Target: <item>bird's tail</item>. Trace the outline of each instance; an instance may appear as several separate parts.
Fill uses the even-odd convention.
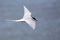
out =
[[[20,20],[5,20],[8,21],[16,22],[25,21],[23,19],[18,19]]]

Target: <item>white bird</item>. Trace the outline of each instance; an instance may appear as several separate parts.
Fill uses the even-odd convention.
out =
[[[24,15],[22,19],[16,20],[7,20],[9,21],[13,21],[17,22],[24,21],[28,24],[29,24],[32,29],[34,30],[36,27],[36,22],[37,20],[33,17],[31,17],[31,13],[24,5]]]

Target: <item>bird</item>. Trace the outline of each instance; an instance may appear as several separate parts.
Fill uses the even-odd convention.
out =
[[[34,30],[36,27],[36,23],[37,19],[34,17],[32,17],[31,13],[26,7],[25,5],[24,7],[24,14],[22,19],[14,20],[8,20],[6,21],[11,21],[18,22],[23,21],[24,23],[24,21]]]

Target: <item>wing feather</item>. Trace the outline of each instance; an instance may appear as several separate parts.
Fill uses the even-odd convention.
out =
[[[31,12],[24,6],[24,14],[23,18],[24,18],[26,23],[33,29],[35,29],[36,23],[32,18],[31,16]]]
[[[36,22],[34,20],[30,19],[29,19],[25,21],[27,22],[26,23],[33,29],[35,29],[36,25]]]
[[[26,7],[25,5],[24,8],[24,14],[23,18],[31,17],[31,13]]]

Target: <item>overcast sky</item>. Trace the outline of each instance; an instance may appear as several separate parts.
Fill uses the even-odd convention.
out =
[[[60,1],[58,0],[59,1],[53,0],[0,0],[0,40],[60,40]],[[37,23],[36,28],[33,32],[33,30],[28,24],[24,22],[20,22],[16,23],[17,22],[12,22],[4,21],[7,19],[14,20],[22,18],[24,14],[24,9],[23,8],[24,4],[32,14],[32,16],[38,19]]]

